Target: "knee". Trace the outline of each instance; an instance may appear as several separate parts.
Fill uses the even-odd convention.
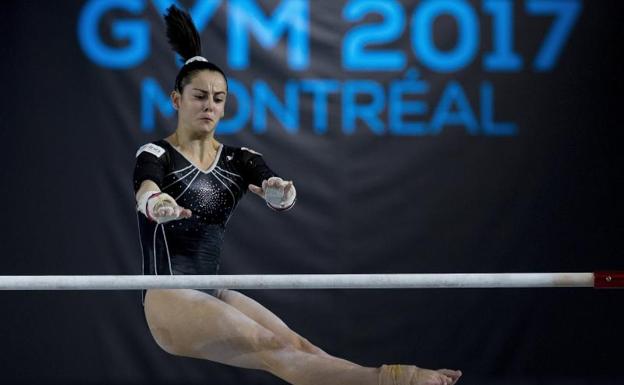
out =
[[[318,355],[326,355],[326,353],[322,350],[303,337],[299,337],[299,342],[300,350],[301,350],[308,353]]]
[[[256,352],[263,352],[284,353],[300,351],[312,354],[324,354],[324,352],[309,342],[308,340],[297,335],[285,337],[271,332],[263,333],[258,336],[255,336],[252,340],[253,346],[252,350]]]
[[[250,340],[252,351],[270,351],[283,350],[288,349],[292,347],[291,342],[287,340],[280,337],[274,333],[269,331],[260,331],[251,336]]]
[[[317,347],[305,338],[295,333],[294,333],[286,340],[287,348],[290,348],[312,354],[318,355],[325,354],[321,349]]]

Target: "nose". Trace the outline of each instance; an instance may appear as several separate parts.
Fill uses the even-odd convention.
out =
[[[213,111],[214,107],[214,103],[211,98],[207,98],[207,100],[205,104],[204,105],[204,111],[209,111],[207,112]]]

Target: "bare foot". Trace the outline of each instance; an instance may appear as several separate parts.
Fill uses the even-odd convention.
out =
[[[436,371],[409,365],[382,365],[379,377],[379,385],[454,385],[462,374],[461,371],[457,371],[446,369],[441,369]]]

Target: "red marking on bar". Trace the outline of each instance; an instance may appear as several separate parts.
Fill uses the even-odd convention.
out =
[[[606,271],[599,271],[594,273],[594,288],[624,288],[624,272]]]

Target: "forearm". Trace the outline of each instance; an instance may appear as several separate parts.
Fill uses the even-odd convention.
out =
[[[157,205],[161,206],[160,205],[157,198],[160,195],[161,191],[159,187],[156,183],[151,180],[145,179],[141,184],[139,190],[137,190],[135,197],[137,204],[137,210],[147,217],[149,219],[155,220],[154,217],[154,212],[153,212]]]
[[[154,182],[150,180],[144,180],[141,184],[135,195],[135,199],[137,203],[140,199],[145,193],[150,191],[155,192],[159,192],[161,191],[157,184]]]

